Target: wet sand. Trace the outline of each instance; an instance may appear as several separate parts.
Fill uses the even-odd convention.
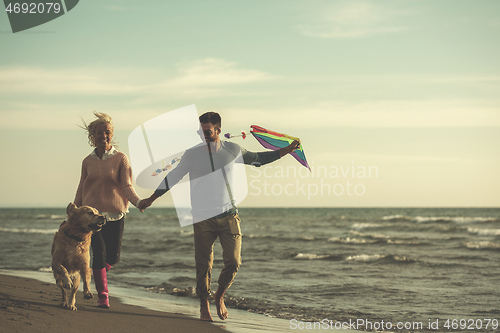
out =
[[[61,308],[59,304],[61,299],[60,290],[54,283],[43,282],[27,278],[0,274],[0,332],[51,332],[55,333],[72,332],[146,332],[150,333],[159,332],[190,332],[223,333],[227,331],[212,323],[203,322],[196,318],[176,313],[163,312],[150,310],[140,307],[122,303],[118,298],[110,297],[111,309],[101,309],[97,307],[97,294],[90,300],[84,299],[82,292],[78,291],[76,304],[78,311],[72,311]]]

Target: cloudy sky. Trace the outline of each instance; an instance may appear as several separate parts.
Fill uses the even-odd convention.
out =
[[[258,169],[247,168],[248,195],[242,206],[398,207],[403,206],[500,206],[500,156],[498,146],[500,136],[500,2],[492,0],[477,2],[461,0],[315,1],[175,1],[85,0],[62,17],[35,28],[12,34],[6,12],[0,14],[0,134],[3,156],[0,166],[0,207],[35,206],[64,207],[73,200],[80,176],[81,160],[91,152],[84,131],[78,127],[83,119],[91,122],[93,109],[113,116],[119,149],[128,154],[128,135],[145,121],[169,111],[195,104],[199,113],[216,110],[223,116],[223,133],[246,130],[253,124],[300,137],[312,170],[311,174],[289,156],[269,166]],[[252,151],[264,150],[253,138],[233,140]],[[171,198],[166,194],[157,206],[171,206]],[[141,196],[149,195],[152,190],[136,188]]]

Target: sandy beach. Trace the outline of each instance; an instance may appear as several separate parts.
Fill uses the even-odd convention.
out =
[[[55,284],[21,277],[0,274],[0,320],[2,332],[94,332],[98,331],[115,332],[134,332],[145,331],[150,333],[159,332],[205,332],[222,333],[227,331],[214,324],[201,321],[195,318],[180,314],[154,311],[140,307],[124,304],[116,298],[111,297],[111,309],[97,309],[95,298],[91,300],[85,300],[80,290],[77,295],[77,303],[78,311],[69,311],[59,307],[60,297],[60,290]]]

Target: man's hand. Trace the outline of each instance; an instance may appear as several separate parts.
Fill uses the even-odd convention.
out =
[[[289,146],[282,148],[279,150],[280,154],[280,157],[284,157],[283,156],[292,152],[299,148],[300,144],[300,141],[296,140],[294,140]]]
[[[143,211],[150,206],[151,206],[152,202],[150,199],[151,198],[146,198],[148,199],[142,199],[138,207],[139,210]]]

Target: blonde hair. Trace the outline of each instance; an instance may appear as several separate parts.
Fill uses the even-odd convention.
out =
[[[97,119],[93,121],[89,124],[87,125],[85,121],[82,118],[83,126],[84,127],[80,126],[87,131],[89,145],[92,147],[96,147],[94,140],[94,135],[98,125],[105,123],[111,125],[114,130],[114,128],[112,120],[112,118],[108,115],[104,113],[100,113],[95,111],[93,112]],[[117,146],[113,138],[111,142],[110,142],[112,146]]]

